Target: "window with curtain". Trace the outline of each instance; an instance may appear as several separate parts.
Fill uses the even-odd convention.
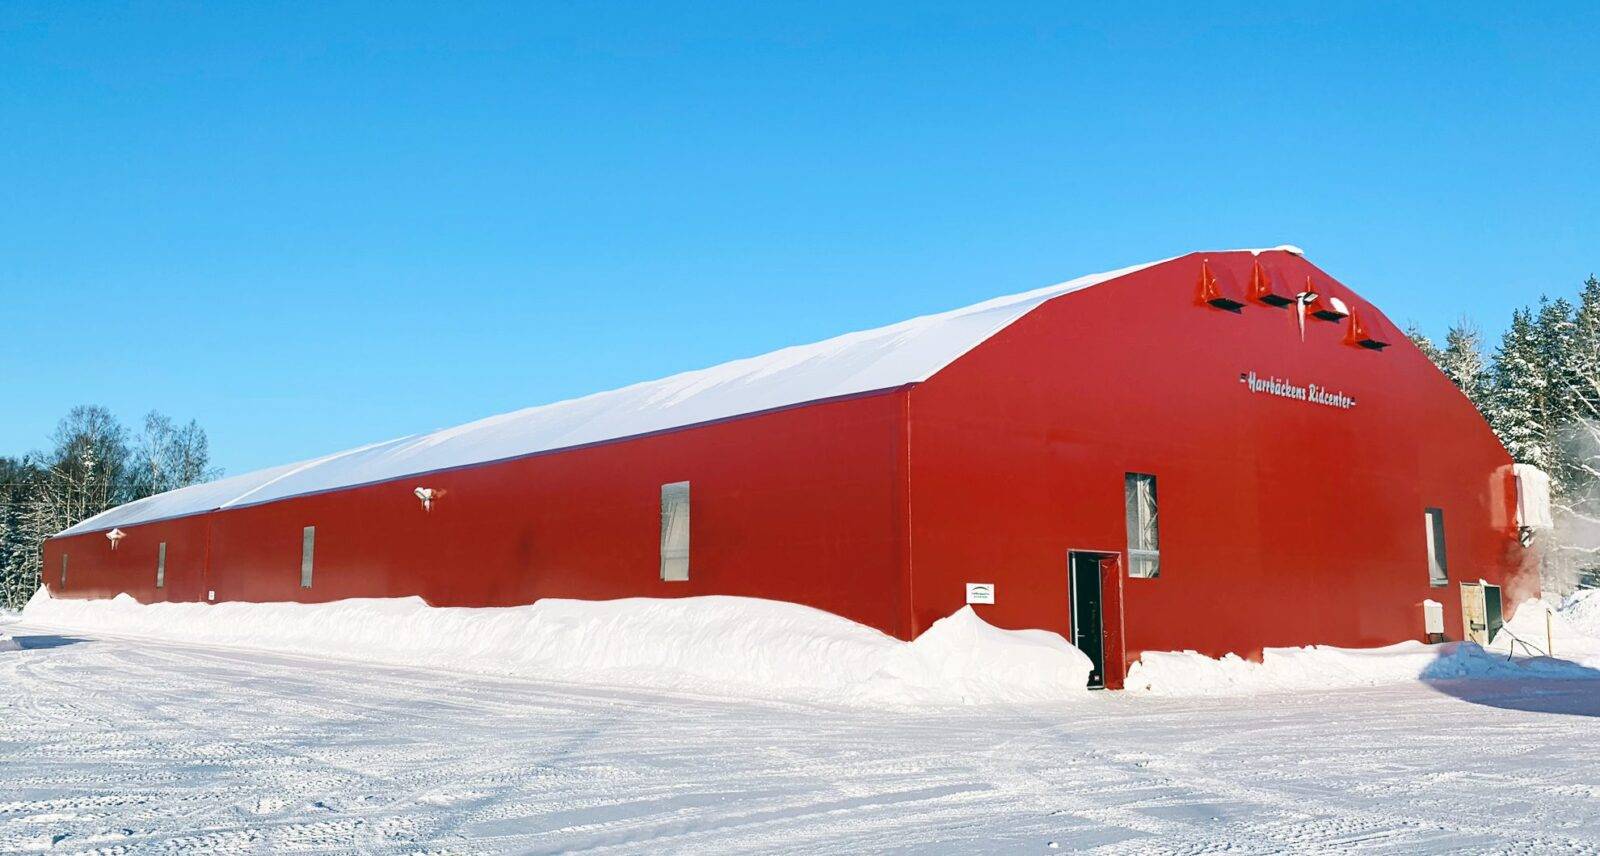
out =
[[[1130,577],[1157,578],[1160,571],[1156,477],[1148,474],[1126,473],[1125,478],[1125,508],[1129,561],[1129,573]]]
[[[686,481],[661,485],[660,538],[660,574],[663,581],[687,581],[689,577],[690,525],[690,483]]]

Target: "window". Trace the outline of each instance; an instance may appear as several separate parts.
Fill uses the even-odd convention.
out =
[[[313,564],[315,537],[315,526],[306,526],[303,530],[302,555],[301,562],[301,579],[300,584],[302,588],[312,588]]]
[[[687,581],[689,577],[690,521],[690,482],[678,482],[661,485],[660,538],[660,574],[663,581]]]
[[[1427,540],[1427,550],[1430,584],[1436,587],[1446,586],[1448,582],[1447,564],[1442,509],[1428,507],[1425,511],[1425,533]]]
[[[1125,478],[1125,508],[1129,561],[1129,573],[1130,577],[1153,578],[1159,577],[1160,567],[1159,561],[1156,477],[1148,474],[1126,473]]]
[[[156,580],[155,584],[158,589],[164,587],[164,574],[166,561],[167,547],[166,542],[160,542],[158,546],[158,559],[156,573]]]

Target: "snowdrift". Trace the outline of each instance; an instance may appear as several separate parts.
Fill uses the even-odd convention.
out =
[[[503,608],[434,608],[419,599],[356,599],[323,604],[171,603],[141,605],[125,594],[112,600],[56,600],[41,589],[21,616],[25,622],[70,630],[577,683],[639,687],[705,694],[875,706],[1038,703],[1085,699],[1089,660],[1058,634],[1037,630],[1009,631],[988,625],[968,606],[939,621],[910,644],[833,614],[789,603],[727,596],[599,601],[547,599],[530,606]],[[1457,678],[1594,678],[1600,668],[1600,639],[1589,631],[1600,623],[1600,596],[1582,591],[1553,614],[1547,642],[1544,603],[1525,601],[1487,651],[1472,643],[1436,645],[1408,642],[1370,650],[1329,647],[1267,648],[1260,664],[1231,655],[1216,660],[1192,651],[1143,653],[1125,684],[1133,692],[1175,696],[1235,695],[1344,688]],[[1552,641],[1556,657],[1532,656],[1516,638],[1544,653]],[[17,647],[0,632],[0,650]]]
[[[938,621],[911,644],[827,612],[784,602],[726,596],[598,601],[546,599],[529,606],[501,608],[434,608],[418,598],[345,600],[326,604],[178,603],[141,604],[125,594],[111,600],[53,599],[42,589],[22,613],[24,622],[80,631],[581,683],[630,686],[709,694],[869,705],[980,704],[1063,701],[1087,697],[1088,658],[1056,633],[1004,630],[988,625],[968,607]]]
[[[1512,620],[1506,623],[1491,642],[1490,650],[1503,655],[1551,654],[1555,657],[1593,668],[1600,668],[1600,598],[1594,598],[1595,590],[1577,592],[1558,607],[1552,608],[1537,597],[1520,603]]]
[[[1545,657],[1508,658],[1503,654],[1490,653],[1470,641],[1430,646],[1420,642],[1405,642],[1380,648],[1350,649],[1325,646],[1265,649],[1260,664],[1230,654],[1217,660],[1195,652],[1145,652],[1130,672],[1126,686],[1130,690],[1162,695],[1240,695],[1270,692],[1320,690],[1459,678],[1507,678],[1530,677],[1582,679],[1595,677],[1595,672],[1577,663]]]
[[[1557,614],[1572,633],[1591,639],[1600,639],[1600,589],[1588,589],[1574,592],[1560,605]]]
[[[1572,600],[1552,614],[1547,638],[1546,607],[1538,598],[1524,601],[1487,650],[1469,641],[1430,646],[1414,640],[1380,648],[1351,649],[1328,646],[1265,649],[1261,664],[1231,655],[1217,660],[1195,652],[1145,652],[1129,673],[1127,689],[1161,695],[1234,695],[1383,685],[1423,680],[1536,677],[1570,679],[1594,679],[1600,666],[1600,640],[1592,630],[1600,629],[1600,598],[1591,597],[1575,607]]]

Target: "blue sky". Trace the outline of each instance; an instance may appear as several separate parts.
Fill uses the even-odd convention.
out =
[[[38,448],[70,405],[101,402],[131,422],[150,407],[203,423],[219,463],[234,473],[685,370],[1187,250],[1291,243],[1392,315],[1436,334],[1464,314],[1496,334],[1511,309],[1549,291],[1570,294],[1600,262],[1600,88],[1594,84],[1600,5],[1543,3],[1536,14],[1501,4],[1240,6],[1067,4],[461,4],[24,4],[0,3],[0,340],[0,455]]]

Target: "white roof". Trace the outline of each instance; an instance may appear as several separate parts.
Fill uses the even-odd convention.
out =
[[[159,494],[107,510],[58,534],[70,535],[382,481],[439,470],[645,434],[834,397],[888,389],[923,381],[1047,300],[1135,272],[1161,262],[1152,262],[1097,274],[940,313],[579,398],[537,406],[443,430],[381,442],[303,462],[253,472]]]

